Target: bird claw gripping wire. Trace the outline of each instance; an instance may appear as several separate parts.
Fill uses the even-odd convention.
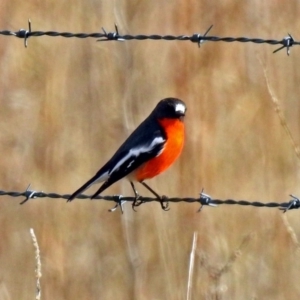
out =
[[[164,211],[168,211],[170,210],[169,205],[168,197],[164,195],[163,194],[160,198],[161,207]],[[164,203],[165,201],[165,205]]]
[[[133,182],[130,181],[131,186],[135,195],[135,198],[132,204],[132,208],[136,213],[135,207],[141,205],[143,203],[145,203],[141,200],[139,200],[140,197],[138,192],[135,187]]]
[[[29,200],[32,199],[37,198],[36,194],[38,193],[38,192],[31,190],[30,189],[31,184],[29,184],[25,192],[24,191],[24,196],[26,197],[21,203],[20,201],[20,205],[24,204],[25,203]]]
[[[132,204],[132,208],[136,213],[135,207],[139,206],[144,203],[146,202],[140,199],[142,197],[138,195],[135,197],[135,199]]]
[[[300,207],[300,202],[299,198],[295,197],[297,196],[291,195],[290,195],[293,199],[288,203],[287,207],[281,208],[278,209],[283,210],[283,214],[284,213],[289,210],[294,209],[299,209]]]
[[[203,188],[202,191],[201,190],[199,201],[201,205],[197,212],[200,212],[202,209],[204,205],[213,206],[211,207],[216,207],[217,205],[213,203],[212,204],[212,200],[210,196],[204,193],[203,192]]]
[[[112,212],[114,212],[119,206],[122,214],[123,214],[123,205],[127,202],[126,200],[122,200],[123,196],[121,195],[115,195],[114,197],[116,198],[115,203],[116,201],[116,205],[112,208],[107,211]]]
[[[206,31],[204,34],[204,35],[199,34],[195,34],[191,37],[191,41],[194,42],[198,43],[198,47],[200,48],[200,45],[204,42],[206,41],[202,38],[205,37],[207,35],[213,26],[212,24]]]
[[[164,195],[163,196],[156,198],[160,201],[161,207],[164,211],[168,211],[170,210],[169,205],[168,197]],[[132,205],[132,209],[136,212],[135,207],[140,206],[140,205],[145,203],[147,201],[141,200],[139,194],[134,201]],[[165,205],[164,203],[165,201]]]
[[[290,47],[292,47],[294,45],[295,41],[291,34],[288,33],[288,36],[284,37],[282,41],[283,46],[282,46],[279,48],[273,51],[273,53],[275,53],[283,49],[283,48],[287,48],[287,54],[289,57],[290,51]]]
[[[103,32],[104,34],[104,38],[96,40],[99,41],[109,41],[113,40],[120,41],[124,41],[124,39],[120,37],[118,29],[117,24],[115,24],[115,32],[106,32],[106,30],[102,27]]]
[[[28,26],[29,30],[21,29],[19,31],[14,33],[15,36],[19,38],[23,38],[24,40],[24,45],[26,49],[28,45],[28,39],[32,30],[31,29],[31,21],[29,18],[28,22]]]

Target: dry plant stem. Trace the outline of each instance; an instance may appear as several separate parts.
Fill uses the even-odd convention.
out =
[[[282,219],[285,226],[291,238],[291,239],[296,247],[296,250],[299,255],[300,252],[300,245],[298,240],[297,235],[292,227],[288,221],[287,217],[286,215],[282,215]]]
[[[36,295],[35,299],[38,300],[42,299],[41,298],[41,290],[40,279],[42,275],[41,271],[41,267],[40,252],[38,243],[34,232],[33,228],[31,228],[30,231],[31,236],[34,248],[35,248],[36,270],[35,268],[35,271],[37,280],[36,285]]]
[[[249,233],[244,236],[240,244],[237,248],[233,250],[227,261],[226,261],[222,267],[216,267],[212,264],[210,264],[209,259],[206,255],[201,255],[200,258],[200,264],[202,268],[206,270],[209,276],[212,280],[214,287],[214,289],[212,289],[211,295],[209,299],[223,299],[222,294],[222,290],[220,287],[221,277],[225,274],[232,270],[233,267],[238,258],[240,258],[242,254],[242,250],[245,249],[250,242],[254,237],[255,236],[253,233]]]
[[[269,94],[270,94],[272,102],[273,102],[274,108],[279,118],[280,122],[290,141],[298,159],[300,160],[300,149],[298,145],[296,143],[294,139],[285,117],[279,104],[279,102],[271,88],[271,85],[268,78],[267,73],[266,67],[263,64],[260,58],[258,58],[259,61],[263,69],[264,75],[266,82]]]
[[[188,275],[187,292],[187,300],[190,300],[192,296],[192,289],[193,273],[195,261],[195,254],[197,242],[198,233],[196,232],[194,232],[193,237],[192,250],[191,248],[190,258],[189,271]]]
[[[230,256],[228,260],[223,267],[219,269],[218,276],[219,280],[220,279],[222,274],[224,274],[228,272],[232,269],[233,265],[236,261],[242,254],[242,250],[249,242],[253,237],[253,234],[249,233],[250,234],[245,235],[241,243],[238,248],[235,249]]]

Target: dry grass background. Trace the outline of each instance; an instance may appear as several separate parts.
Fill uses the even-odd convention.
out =
[[[29,39],[29,48],[24,49],[22,40],[2,36],[0,51],[0,117],[1,189],[23,191],[30,182],[35,189],[50,192],[71,193],[99,169],[126,137],[148,114],[160,99],[169,96],[179,97],[188,104],[186,123],[187,138],[184,153],[172,168],[149,183],[158,192],[171,196],[197,196],[203,186],[212,197],[268,201],[288,201],[290,192],[299,196],[299,158],[275,110],[264,72],[296,144],[300,144],[299,103],[300,86],[299,47],[292,48],[292,55],[288,58],[284,51],[272,55],[275,46],[250,44],[206,43],[199,50],[195,44],[187,42],[143,41],[96,43],[94,39],[85,40],[44,37]],[[28,228],[34,228],[42,254],[42,299],[185,299],[193,233],[198,232],[191,299],[299,299],[299,211],[291,211],[284,215],[276,209],[221,206],[217,208],[206,208],[197,215],[198,204],[172,204],[170,212],[163,212],[157,203],[142,205],[135,214],[127,204],[124,214],[107,212],[112,203],[93,201],[77,201],[67,204],[61,200],[41,199],[19,206],[20,199],[2,197],[1,202],[0,225],[0,299],[33,299],[35,290],[34,251]],[[97,32],[103,26],[109,31],[117,23],[122,34],[190,34],[205,31],[209,25],[215,24],[210,34],[222,36],[243,36],[282,39],[289,31],[299,40],[300,21],[298,17],[300,6],[297,1],[194,1],[108,1],[18,1],[1,0],[0,28],[14,30],[25,27],[29,16],[33,22],[33,30],[49,30],[79,32]],[[107,190],[108,194],[132,195],[130,185],[124,180]],[[147,191],[140,187],[140,193],[148,195]]]

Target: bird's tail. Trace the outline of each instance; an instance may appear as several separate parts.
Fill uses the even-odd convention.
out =
[[[100,181],[99,179],[99,175],[97,174],[89,180],[82,186],[77,190],[68,198],[67,202],[69,202],[73,200],[75,198],[82,193],[92,185],[95,183]]]

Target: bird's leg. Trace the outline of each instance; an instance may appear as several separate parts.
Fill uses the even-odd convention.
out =
[[[140,205],[144,202],[143,201],[139,201],[140,196],[139,195],[139,194],[134,185],[132,181],[130,181],[130,183],[134,192],[135,196],[135,199],[132,204],[132,208],[135,212],[136,211],[135,208],[135,207]]]
[[[166,205],[164,205],[164,200],[167,200],[167,197],[165,196],[161,196],[156,193],[151,187],[144,182],[139,182],[145,187],[154,195],[160,200],[160,202],[161,206],[164,211],[168,211],[169,209],[169,203],[170,202],[166,201]]]

